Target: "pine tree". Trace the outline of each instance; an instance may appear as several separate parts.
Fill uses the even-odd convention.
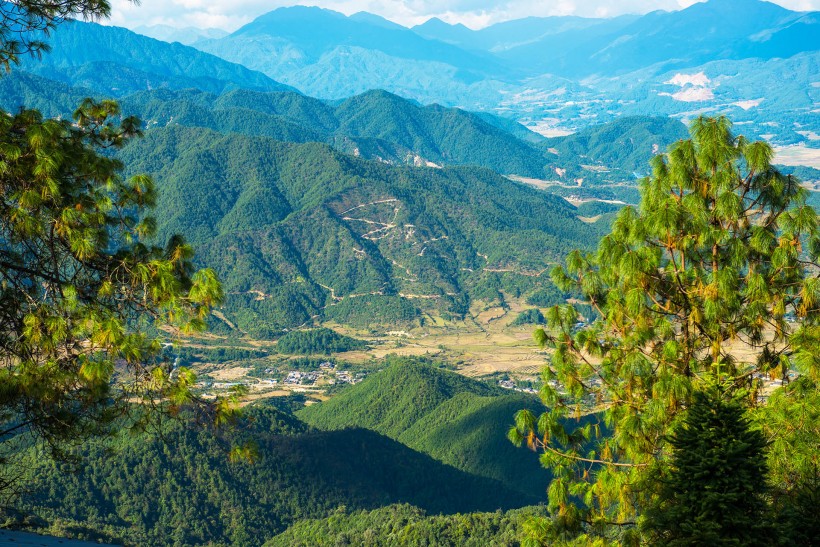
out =
[[[662,485],[658,496],[645,511],[642,526],[651,544],[677,546],[704,545],[715,546],[744,545],[771,545],[774,540],[768,518],[768,507],[764,497],[767,487],[767,471],[764,450],[767,443],[761,431],[753,428],[741,402],[728,398],[719,388],[694,393],[691,406],[671,437],[671,468],[661,480]]]
[[[757,420],[770,442],[767,451],[770,482],[770,494],[778,537],[781,545],[820,545],[820,520],[816,518],[817,509],[820,504],[820,396],[815,383],[808,378],[802,376],[771,395],[767,403],[757,414]]]
[[[24,110],[14,115],[0,111],[0,473],[0,495],[15,485],[15,476],[6,465],[17,444],[35,439],[59,455],[63,447],[107,432],[111,423],[139,425],[157,404],[174,413],[183,407],[194,407],[219,421],[233,414],[236,401],[230,398],[212,403],[197,400],[191,393],[194,375],[185,369],[174,370],[163,354],[158,327],[173,326],[183,332],[202,329],[211,307],[222,300],[222,287],[211,269],[195,270],[192,263],[193,251],[179,235],[159,246],[144,243],[154,237],[156,221],[148,214],[156,195],[152,180],[143,174],[126,180],[120,175],[124,166],[105,149],[116,149],[140,134],[138,119],[122,116],[115,102],[85,100],[76,111],[73,121],[44,119],[38,111]],[[32,38],[69,16],[106,17],[110,6],[105,0],[69,0],[57,3],[27,0],[4,4],[0,9],[0,62],[10,67],[22,52],[40,52],[46,47]],[[139,414],[131,422],[119,420],[127,413]]]
[[[642,181],[640,206],[623,208],[595,254],[570,253],[565,266],[554,269],[553,278],[560,289],[581,291],[600,319],[577,330],[578,313],[572,306],[556,306],[547,314],[548,328],[536,331],[536,340],[554,350],[549,364],[543,370],[542,399],[550,409],[540,417],[524,410],[518,413],[508,437],[542,452],[541,461],[555,475],[548,492],[550,509],[559,521],[583,523],[587,530],[626,541],[638,541],[635,531],[639,508],[649,502],[651,478],[664,469],[670,449],[667,439],[679,413],[691,403],[692,393],[703,387],[706,378],[721,377],[735,390],[745,390],[750,407],[757,406],[764,380],[773,377],[787,382],[794,371],[810,381],[814,390],[820,371],[820,328],[820,281],[816,275],[820,242],[815,211],[806,204],[807,191],[792,177],[783,175],[771,165],[773,150],[766,142],[751,142],[733,135],[727,118],[698,118],[691,123],[691,139],[673,144],[666,154],[652,159],[653,175]],[[598,420],[577,420],[587,413]]]

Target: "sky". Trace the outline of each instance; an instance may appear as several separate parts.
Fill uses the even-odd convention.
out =
[[[532,16],[574,15],[590,17],[607,17],[629,13],[645,13],[659,9],[670,11],[687,7],[698,0],[307,0],[298,4],[314,5],[348,14],[364,11],[377,14],[406,26],[420,24],[432,17],[437,17],[450,23],[461,23],[475,29],[506,20]],[[109,24],[133,28],[143,25],[163,24],[179,28],[191,26],[201,28],[218,28],[233,31],[262,14],[283,6],[295,5],[292,0],[141,0],[138,6],[127,0],[112,0],[112,16]],[[776,3],[793,10],[804,11],[820,10],[820,0],[775,0]]]

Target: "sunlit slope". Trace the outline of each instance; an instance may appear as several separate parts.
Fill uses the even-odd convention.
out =
[[[196,128],[170,127],[148,131],[146,137],[129,145],[120,155],[132,173],[146,172],[155,176],[160,190],[156,213],[160,236],[181,232],[196,246],[200,262],[217,270],[229,295],[228,311],[243,309],[236,319],[243,328],[276,328],[301,324],[318,314],[336,318],[336,306],[351,298],[380,299],[392,309],[424,307],[457,315],[465,313],[470,294],[503,269],[506,281],[526,288],[538,280],[535,276],[574,248],[594,243],[602,228],[578,221],[574,207],[562,199],[506,179],[486,169],[465,167],[444,169],[400,167],[349,157],[321,144],[290,144],[267,138],[220,134]]]
[[[544,408],[536,396],[513,392],[470,379],[426,364],[399,362],[325,402],[308,407],[298,414],[301,418],[318,427],[331,430],[352,427],[360,427],[374,430],[441,461],[472,473],[501,481],[511,488],[536,497],[545,495],[550,475],[540,467],[537,456],[528,450],[514,447],[505,436],[516,411],[527,408],[537,413]]]

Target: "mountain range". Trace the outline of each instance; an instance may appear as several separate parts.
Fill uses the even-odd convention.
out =
[[[820,100],[816,74],[820,73],[820,36],[817,13],[794,12],[761,0],[708,0],[679,11],[602,19],[571,17],[529,18],[504,22],[478,30],[434,20],[410,29],[365,12],[347,16],[322,8],[295,6],[269,12],[228,35],[209,29],[143,28],[139,30],[166,42],[121,29],[79,22],[62,25],[48,38],[53,50],[41,60],[26,61],[23,69],[57,81],[108,95],[123,96],[140,90],[195,88],[218,94],[229,89],[295,90],[320,99],[343,100],[378,88],[425,105],[434,104],[496,114],[550,137],[629,115],[665,115],[685,121],[699,113],[724,113],[745,126],[747,136],[764,137],[778,145],[801,144],[816,148],[820,127],[813,112]]]
[[[241,329],[260,337],[319,318],[364,326],[415,323],[422,319],[420,310],[462,318],[472,299],[479,298],[490,282],[519,293],[547,280],[537,275],[569,250],[595,240],[604,228],[579,221],[574,207],[560,198],[501,177],[489,169],[473,167],[424,168],[387,165],[339,153],[326,145],[285,143],[271,138],[219,133],[196,127],[170,126],[149,131],[144,139],[132,143],[120,155],[131,173],[147,172],[157,179],[160,191],[156,213],[161,237],[181,232],[196,246],[200,263],[216,268],[228,296],[226,310]]]
[[[503,301],[503,293],[521,295],[550,283],[545,272],[570,249],[589,245],[607,228],[607,220],[592,225],[582,220],[580,211],[559,197],[502,176],[498,173],[555,180],[554,192],[628,196],[634,189],[622,184],[645,168],[652,152],[685,135],[684,126],[670,119],[630,118],[558,139],[546,140],[507,120],[434,105],[426,107],[383,91],[372,91],[335,104],[288,91],[231,90],[218,94],[192,89],[162,89],[135,92],[120,99],[124,112],[142,117],[148,131],[119,154],[131,173],[146,172],[155,177],[161,192],[155,212],[161,238],[181,232],[196,246],[200,264],[216,268],[228,294],[223,313],[240,331],[264,338],[313,321],[331,320],[358,326],[418,324],[434,316],[462,318],[474,300]],[[0,106],[12,111],[24,105],[42,108],[47,115],[67,116],[88,91],[18,71],[0,81]],[[553,290],[556,303],[563,300],[562,293]]]
[[[370,14],[344,15],[327,10],[297,6],[272,11],[225,37],[195,42],[195,47],[252,68],[315,97],[337,99],[379,88],[420,101],[494,112],[528,123],[547,134],[556,129],[574,130],[593,123],[602,123],[620,115],[672,114],[686,120],[694,112],[724,112],[751,125],[754,132],[784,144],[811,142],[803,133],[820,129],[806,114],[818,103],[816,79],[820,42],[820,25],[817,13],[796,12],[760,0],[708,0],[679,11],[603,19],[571,17],[529,18],[501,23],[475,31],[461,25],[451,25],[436,19],[409,29]],[[806,99],[782,101],[786,96]]]
[[[40,58],[24,57],[20,66],[23,70],[60,82],[110,96],[119,97],[136,91],[163,87],[173,89],[195,88],[216,93],[232,89],[251,89],[264,91],[285,90],[290,88],[271,79],[263,74],[178,43],[169,43],[140,35],[126,29],[76,21],[69,21],[59,26],[58,30],[44,38],[51,50]]]
[[[597,126],[593,115],[575,135],[546,139],[508,118],[432,104],[427,105],[377,89],[337,101],[311,98],[259,72],[179,43],[168,43],[117,28],[77,22],[62,27],[51,37],[53,49],[38,65],[32,61],[0,81],[0,105],[12,110],[24,105],[42,108],[47,115],[68,116],[83,96],[119,96],[124,112],[144,118],[147,138],[133,143],[120,153],[131,173],[146,171],[155,177],[161,189],[157,212],[160,236],[183,232],[197,246],[200,264],[216,267],[227,287],[226,318],[243,332],[269,338],[284,329],[326,319],[359,326],[419,323],[435,317],[462,318],[474,300],[503,302],[504,294],[523,295],[548,282],[543,274],[570,249],[589,245],[607,228],[606,220],[590,225],[573,205],[546,193],[635,202],[636,189],[630,181],[647,173],[647,159],[687,133],[682,123],[668,118],[624,117]],[[589,31],[588,38],[619,25],[634,26],[646,17],[608,20],[555,19],[512,22],[486,30],[488,49],[461,49],[454,36],[445,44],[366,13],[348,17],[316,8],[279,9],[217,42],[269,40],[274,29],[291,44],[311,40],[304,21],[320,21],[325,31],[298,58],[318,60],[339,41],[356,48],[380,47],[383,54],[402,55],[409,62],[453,63],[484,78],[498,67],[488,59],[558,34]],[[794,110],[793,123],[811,127],[812,86],[776,104]],[[712,63],[773,63],[770,72],[789,66],[811,75],[817,55],[804,52],[784,60],[725,60]],[[635,108],[647,84],[632,89],[612,78],[606,84],[630,99],[623,109]],[[706,76],[663,85],[709,89]],[[596,101],[566,101],[579,117]],[[651,16],[666,20],[701,13],[689,10]],[[780,8],[770,9],[769,24],[792,16]],[[567,85],[567,94],[584,93],[582,85]],[[513,46],[506,41],[518,35],[529,44]],[[787,84],[770,92],[788,94],[793,79]],[[443,24],[425,25],[428,36]],[[716,0],[699,9],[721,7]],[[656,101],[676,100],[657,93]],[[554,290],[555,302],[565,297]]]
[[[542,308],[574,298],[553,285],[547,273],[573,249],[591,250],[623,203],[636,201],[636,180],[646,174],[648,159],[688,133],[680,120],[702,113],[730,112],[749,137],[766,136],[780,144],[808,142],[817,134],[818,54],[815,15],[796,13],[757,0],[712,0],[677,12],[603,19],[530,18],[476,30],[432,20],[411,30],[366,12],[348,16],[316,8],[278,9],[232,33],[156,27],[144,29],[162,41],[124,29],[80,22],[64,23],[49,38],[53,51],[0,78],[0,107],[8,111],[30,106],[65,119],[84,97],[118,98],[124,113],[141,116],[145,135],[110,153],[123,162],[126,176],[147,172],[157,183],[157,240],[181,233],[195,246],[197,265],[215,268],[227,296],[210,322],[225,344],[254,339],[247,348],[208,346],[217,339],[204,337],[180,352],[178,364],[221,353],[219,364],[267,366],[271,347],[290,364],[298,354],[363,348],[371,342],[305,326],[332,324],[374,334],[434,323],[447,329],[482,306],[507,306],[514,299]],[[17,445],[6,461],[22,473],[26,487],[15,510],[0,508],[3,523],[91,540],[149,545],[202,545],[431,544],[515,544],[527,515],[546,513],[542,503],[550,478],[533,453],[510,445],[504,434],[518,409],[544,410],[538,397],[448,372],[441,363],[388,356],[358,385],[330,387],[331,398],[292,412],[305,396],[253,402],[231,428],[192,428],[175,419],[147,431],[123,428],[122,434],[71,447],[68,461],[44,459],[40,445]],[[249,462],[228,459],[231,446],[251,446]],[[521,312],[521,326],[544,320],[539,309]]]

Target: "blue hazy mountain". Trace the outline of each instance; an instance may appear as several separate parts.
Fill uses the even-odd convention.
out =
[[[552,36],[561,35],[565,37],[571,34],[589,36],[593,33],[607,32],[626,25],[639,17],[630,15],[611,19],[586,18],[574,16],[552,17],[530,17],[498,23],[478,30],[473,30],[461,24],[449,24],[437,18],[432,18],[423,24],[413,27],[413,31],[422,36],[467,48],[497,53],[531,44],[538,44]]]
[[[676,12],[655,11],[624,25],[609,28],[616,19],[603,23],[605,32],[596,31],[597,26],[580,31],[572,30],[550,35],[539,41],[503,51],[502,56],[512,63],[533,70],[572,76],[596,74],[614,75],[656,65],[666,69],[697,66],[714,60],[755,58],[768,59],[789,57],[802,52],[820,50],[820,24],[815,14],[805,14],[788,10],[772,3],[755,0],[710,0]]]
[[[225,52],[231,49],[242,50],[256,44],[259,48],[264,45],[287,44],[291,52],[299,54],[287,60],[296,65],[315,62],[338,47],[358,48],[376,51],[398,58],[443,63],[480,74],[486,74],[489,69],[503,70],[498,62],[487,56],[477,55],[438,41],[425,39],[410,30],[370,14],[359,14],[349,17],[333,11],[314,7],[295,6],[275,10],[259,17],[225,38],[201,44],[201,49]],[[282,59],[250,59],[244,56],[232,59],[247,66],[260,65],[254,68],[267,72]]]
[[[473,96],[479,93],[469,88],[477,83],[499,87],[485,82],[510,74],[510,69],[489,53],[473,52],[436,40],[429,40],[405,28],[370,14],[358,14],[348,17],[333,11],[312,7],[297,6],[278,9],[262,16],[228,36],[220,39],[197,42],[196,47],[231,61],[239,63],[293,86],[310,95],[338,99],[378,88],[430,102],[443,99],[447,104],[455,104],[450,98],[454,92]]]
[[[573,76],[596,74],[620,74],[662,63],[667,67],[689,67],[721,59],[783,58],[820,48],[820,34],[816,15],[796,12],[760,0],[710,0],[676,12],[657,11],[641,16],[625,16],[608,19],[593,19],[577,17],[534,17],[504,22],[476,31],[461,25],[452,25],[435,18],[410,30],[372,14],[360,13],[350,17],[324,9],[300,6],[281,8],[260,17],[227,37],[201,42],[197,47],[263,72],[276,79],[290,82],[297,86],[306,75],[322,76],[308,67],[352,71],[350,78],[364,79],[363,88],[389,87],[379,77],[378,64],[398,63],[404,67],[410,61],[455,68],[455,79],[467,84],[477,78],[509,81],[516,76],[552,73]],[[425,72],[415,65],[411,77]],[[381,78],[395,76],[388,68]]]
[[[174,89],[196,88],[216,93],[239,88],[267,91],[291,89],[262,74],[179,43],[172,44],[144,36],[123,28],[80,22],[66,22],[47,38],[52,50],[40,59],[25,58],[21,68],[29,72],[77,87],[83,87],[108,95],[120,96],[140,90],[164,87]]]
[[[198,48],[262,72],[309,95],[338,101],[377,88],[426,104],[433,103],[495,113],[538,128],[548,135],[608,122],[622,115],[676,115],[685,118],[691,111],[721,113],[752,123],[752,133],[773,136],[776,143],[785,144],[807,140],[802,134],[820,131],[820,124],[810,120],[792,129],[788,120],[804,117],[806,104],[814,102],[816,73],[812,71],[820,56],[820,31],[817,13],[801,13],[759,0],[708,0],[674,12],[655,11],[642,16],[630,15],[613,18],[533,17],[504,22],[478,30],[433,19],[410,30],[368,12],[348,16],[317,8],[298,7],[278,9],[262,16],[227,37],[197,42]],[[777,79],[796,67],[798,71],[786,79]]]
[[[133,29],[136,33],[167,42],[178,42],[186,45],[190,45],[200,40],[215,39],[227,36],[229,32],[216,28],[206,28],[188,27],[178,28],[166,25],[143,25]]]

